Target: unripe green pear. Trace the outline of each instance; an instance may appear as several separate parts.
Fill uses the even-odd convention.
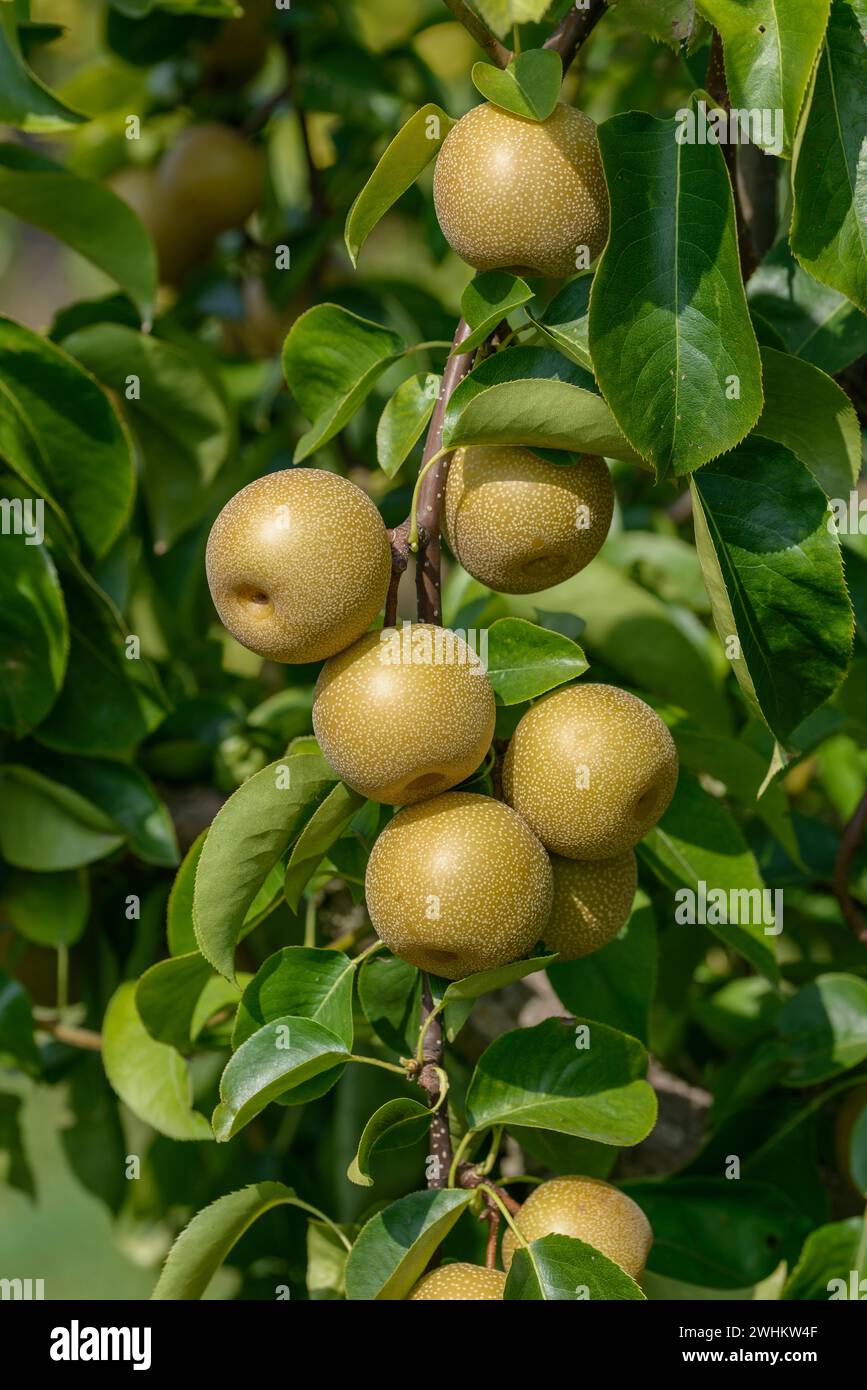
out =
[[[391,551],[384,523],[376,507],[358,487],[341,477],[318,469],[295,468],[263,476],[246,487],[228,502],[215,521],[207,545],[206,568],[213,601],[225,626],[242,645],[269,659],[285,663],[315,662],[331,656],[360,638],[383,605],[391,577]]]
[[[474,773],[490,748],[496,718],[494,693],[479,658],[457,634],[431,624],[406,624],[402,630],[391,628],[365,636],[325,664],[318,681],[313,704],[313,726],[323,754],[345,783],[372,800],[394,805],[409,804],[446,791]]]
[[[222,23],[212,39],[195,50],[205,72],[214,85],[237,87],[244,85],[259,71],[266,57],[268,46],[267,22],[274,12],[273,0],[245,0],[243,13],[237,18]]]
[[[554,886],[554,896],[551,917],[544,934],[545,944],[566,960],[578,959],[599,950],[615,938],[629,919],[637,885],[637,861],[632,849],[612,859],[593,861],[568,859],[555,855],[551,857]]]
[[[155,169],[129,166],[118,171],[108,181],[109,188],[132,208],[149,233],[156,249],[161,283],[174,285],[180,282],[191,268],[206,257],[211,249],[212,238],[188,213],[177,207],[160,186]]]
[[[419,1280],[407,1296],[408,1301],[436,1300],[441,1301],[470,1300],[502,1300],[507,1277],[502,1272],[467,1263],[453,1263],[430,1271]]]
[[[452,551],[469,574],[488,587],[503,593],[533,593],[560,583],[583,569],[597,554],[607,535],[613,514],[614,492],[609,470],[601,458],[587,455],[569,467],[548,463],[524,448],[477,446],[457,450],[451,460],[446,489],[442,528]]]
[[[551,852],[572,859],[600,860],[625,854],[657,823],[672,799],[678,776],[677,754],[671,735],[659,716],[640,699],[616,687],[600,684],[581,684],[548,696],[532,707],[519,723],[503,762],[503,795]]]
[[[533,1190],[514,1219],[518,1229],[527,1241],[532,1242],[554,1233],[578,1239],[592,1246],[617,1264],[636,1281],[644,1270],[653,1239],[652,1229],[641,1208],[617,1188],[599,1179],[577,1176],[563,1176],[544,1182]],[[509,1270],[518,1242],[510,1229],[503,1235],[502,1258],[505,1269]]]
[[[552,873],[547,853],[520,817],[500,802],[478,794],[450,792],[401,810],[378,838],[371,853],[366,876],[367,907],[375,930],[389,949],[414,966],[452,980],[509,963],[526,955],[543,934],[552,904]]]
[[[190,125],[182,132],[161,161],[157,175],[159,188],[163,196],[194,219],[203,232],[214,235],[221,231],[242,226],[259,205],[263,186],[264,164],[262,153],[234,129],[215,122]]]
[[[441,148],[435,169],[434,198],[439,223],[446,238],[463,261],[480,270],[509,269],[556,277],[570,276],[598,256],[607,241],[609,220],[608,197],[594,122],[580,111],[560,103],[544,122],[530,121],[489,103],[475,107],[452,128]],[[578,253],[587,247],[586,263]]]

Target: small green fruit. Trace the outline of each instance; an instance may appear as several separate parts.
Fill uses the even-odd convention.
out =
[[[562,104],[542,123],[519,117],[489,103],[470,110],[450,131],[440,151],[435,169],[434,198],[439,223],[448,242],[462,259],[479,270],[510,269],[557,277],[567,276],[586,266],[577,253],[586,246],[588,263],[597,257],[607,241],[609,217],[608,197],[594,122],[580,111]]]
[[[446,488],[443,523],[446,539],[463,568],[481,583],[501,593],[534,593],[565,581],[585,567],[599,551],[607,535],[613,514],[614,492],[608,468],[600,457],[586,456],[570,467],[547,463],[526,449],[479,446],[457,450],[451,461]]]
[[[552,902],[552,873],[547,853],[520,817],[502,803],[475,793],[449,793],[404,809],[395,816],[374,845],[365,878],[368,910],[376,931],[389,949],[412,965],[451,980],[502,966],[526,955],[543,934]]]
[[[641,1208],[617,1188],[598,1179],[578,1176],[565,1176],[546,1181],[532,1191],[515,1219],[515,1224],[526,1240],[532,1242],[550,1234],[559,1234],[578,1239],[592,1246],[617,1264],[636,1281],[644,1270],[653,1239],[652,1229]],[[518,1242],[510,1230],[506,1230],[502,1244],[502,1257],[505,1268],[509,1270]]]
[[[549,851],[571,859],[599,860],[624,855],[657,823],[671,801],[679,775],[677,753],[669,731],[655,712],[640,699],[618,688],[601,684],[582,684],[550,695],[531,708],[519,723],[506,754],[503,771],[504,798],[520,814]]]
[[[610,860],[584,861],[555,856],[551,858],[554,883],[554,898],[551,916],[544,935],[545,943],[565,960],[577,959],[597,951],[615,938],[629,919],[637,885],[637,863],[632,849]]]
[[[212,236],[223,230],[241,227],[258,207],[263,189],[264,164],[262,153],[235,130],[215,122],[190,125],[180,135],[161,161],[157,174],[159,193],[195,222],[196,226]]]
[[[360,638],[383,605],[391,577],[391,552],[385,527],[377,508],[357,486],[338,476],[318,469],[297,468],[266,475],[247,486],[227,503],[215,521],[207,545],[206,568],[213,601],[225,626],[241,644],[269,659],[285,663],[315,662],[331,656]]]
[[[454,1263],[432,1270],[418,1281],[407,1296],[407,1301],[499,1300],[503,1299],[506,1277],[502,1272],[466,1263]]]
[[[133,209],[149,233],[156,249],[161,283],[175,285],[181,282],[192,267],[207,257],[211,249],[213,239],[188,214],[179,210],[161,189],[155,169],[130,166],[117,171],[108,181],[109,188]]]
[[[313,726],[323,754],[345,783],[372,800],[394,805],[409,804],[446,791],[477,771],[490,746],[495,724],[495,702],[492,687],[477,656],[457,634],[430,624],[406,624],[402,631],[392,628],[365,636],[325,664],[317,684],[313,708]]]

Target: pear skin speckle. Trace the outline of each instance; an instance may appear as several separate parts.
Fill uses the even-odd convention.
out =
[[[444,1300],[502,1300],[506,1279],[502,1272],[466,1263],[454,1263],[432,1270],[421,1278],[407,1296],[407,1301]]]
[[[579,248],[586,247],[590,262],[600,254],[608,238],[609,202],[594,122],[582,112],[561,103],[543,123],[528,120],[487,103],[470,110],[450,131],[440,151],[435,169],[434,198],[439,223],[446,238],[463,261],[480,270],[513,269],[560,278],[577,273]]]
[[[615,938],[629,919],[637,886],[637,864],[634,852],[630,849],[623,855],[600,861],[585,861],[551,856],[554,881],[554,899],[551,917],[545,932],[545,944],[566,960],[578,959],[599,950]]]
[[[532,1191],[515,1219],[515,1224],[527,1241],[531,1242],[550,1234],[560,1234],[579,1239],[599,1250],[637,1281],[644,1269],[653,1239],[652,1229],[641,1208],[617,1188],[601,1180],[587,1177],[565,1176],[544,1182]],[[518,1243],[511,1231],[506,1230],[502,1244],[503,1264],[508,1272]]]

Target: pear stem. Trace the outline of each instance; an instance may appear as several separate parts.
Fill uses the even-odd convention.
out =
[[[443,0],[446,6],[497,66],[504,70],[507,66],[513,55],[497,38],[480,17],[462,0]]]

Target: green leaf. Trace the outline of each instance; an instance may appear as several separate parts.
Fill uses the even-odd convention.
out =
[[[209,964],[197,951],[158,962],[143,974],[136,987],[136,1005],[141,1021],[155,1040],[173,1047],[183,1055],[192,1051],[195,1036],[206,1020],[199,1016],[199,1003],[209,983],[217,978],[228,993],[226,1002],[237,1002],[238,994],[237,988],[215,976]]]
[[[700,41],[705,31],[703,21],[695,12],[695,0],[615,0],[618,19],[678,51],[685,44],[690,44],[690,52],[695,43]]]
[[[8,1187],[21,1191],[32,1199],[36,1199],[36,1186],[23,1141],[20,1119],[22,1100],[18,1095],[0,1093],[0,1181]]]
[[[557,105],[563,80],[563,64],[559,54],[550,49],[530,49],[512,59],[505,70],[487,63],[476,63],[472,70],[472,82],[485,98],[499,107],[522,118],[543,123],[553,112]]]
[[[561,354],[544,349],[511,348],[486,359],[463,380],[451,396],[446,413],[442,442],[452,448],[475,444],[520,445],[594,454],[636,462],[642,462],[625,440],[604,400],[596,392],[592,377]]]
[[[772,248],[751,278],[748,287],[749,304],[766,319],[782,337],[789,352],[809,362],[832,375],[842,370],[867,352],[867,319],[845,296],[813,279],[791,256],[787,241],[783,239]]]
[[[0,144],[0,208],[56,237],[107,275],[131,298],[146,321],[153,312],[158,282],[156,253],[149,234],[129,205],[101,183],[82,177],[36,151],[18,145]]]
[[[793,1259],[810,1228],[810,1220],[773,1186],[744,1180],[701,1178],[668,1178],[663,1182],[624,1183],[623,1190],[643,1208],[655,1233],[647,1268],[668,1277],[715,1289],[740,1289],[768,1277],[783,1259]]]
[[[503,1296],[505,1300],[520,1301],[630,1300],[643,1301],[645,1297],[637,1283],[619,1266],[593,1247],[580,1240],[560,1234],[551,1234],[515,1250]]]
[[[33,491],[64,510],[89,549],[99,558],[107,553],[127,522],[132,505],[135,481],[130,441],[111,402],[93,378],[61,350],[22,325],[0,317],[0,454]],[[27,454],[17,444],[23,428],[30,441]],[[13,432],[17,447],[7,447]]]
[[[588,957],[551,964],[548,972],[552,986],[567,1009],[575,1015],[596,1019],[646,1042],[648,1038],[648,1019],[656,982],[657,962],[657,935],[653,909],[647,895],[639,890],[628,922],[614,940]]]
[[[350,1048],[353,1040],[352,992],[356,963],[339,951],[290,945],[266,959],[246,988],[238,1008],[232,1044],[235,1050],[263,1026],[288,1015],[307,1018],[324,1025]]]
[[[536,23],[542,20],[550,7],[550,0],[476,0],[475,7],[487,23],[501,39],[506,38],[514,26],[529,23]]]
[[[826,498],[806,467],[783,446],[753,437],[727,456],[702,470],[692,481],[696,543],[712,605],[715,625],[748,701],[782,744],[799,724],[837,690],[848,668],[853,638],[853,615],[843,579],[842,561],[836,537],[829,532]]]
[[[84,1188],[106,1206],[114,1216],[119,1212],[128,1194],[127,1165],[128,1144],[120,1119],[118,1102],[106,1080],[100,1057],[92,1054],[80,1057],[72,1070],[65,1101],[72,1114],[72,1123],[65,1126],[60,1135],[64,1155],[73,1173]]]
[[[37,736],[41,743],[60,752],[111,755],[127,754],[161,723],[167,711],[166,697],[148,661],[134,655],[127,639],[129,633],[113,603],[86,572],[76,567],[64,572],[64,589],[72,644],[63,687],[49,715],[39,726]]]
[[[119,828],[127,834],[130,849],[143,862],[163,867],[175,867],[180,860],[174,826],[168,809],[149,780],[133,765],[104,759],[60,757],[53,755],[45,764],[59,781],[81,795],[98,808]]]
[[[310,1301],[341,1301],[345,1299],[345,1271],[348,1255],[343,1233],[344,1229],[310,1219],[307,1225],[307,1288]]]
[[[156,1300],[192,1300],[201,1298],[211,1279],[238,1241],[259,1217],[277,1206],[290,1205],[326,1221],[314,1208],[297,1198],[293,1190],[281,1183],[262,1181],[220,1198],[196,1215],[176,1240],[167,1258],[152,1298]]]
[[[225,400],[196,361],[185,350],[121,324],[103,323],[79,330],[64,340],[63,348],[118,394],[138,447],[142,464],[141,483],[151,521],[154,544],[163,551],[196,522],[210,506],[208,490],[228,456],[234,441],[232,420]]]
[[[540,1128],[620,1146],[636,1144],[650,1132],[656,1119],[656,1095],[644,1079],[648,1057],[641,1043],[602,1024],[549,1019],[535,1027],[506,1033],[492,1043],[479,1060],[468,1088],[466,1106],[468,1126],[475,1131],[499,1124]],[[586,1035],[590,1046],[578,1047]],[[588,1030],[585,1036],[577,1032],[583,1025]]]
[[[376,438],[378,463],[389,478],[394,477],[420,438],[431,417],[439,395],[442,379],[438,374],[422,373],[409,378],[400,385],[388,402],[379,421]]]
[[[658,476],[688,473],[735,446],[755,424],[762,406],[760,359],[741,280],[732,192],[723,154],[719,146],[678,143],[679,122],[633,112],[613,117],[599,127],[599,141],[611,202],[611,235],[594,279],[590,308],[590,347],[599,385],[628,441],[655,466]]]
[[[298,442],[294,456],[296,464],[308,457],[342,430],[368,396],[383,373],[403,354],[404,346],[398,335],[383,327],[332,304],[322,304],[309,310],[297,319],[283,347],[283,369],[291,391],[313,426]]]
[[[410,1098],[401,1097],[386,1102],[368,1119],[361,1136],[356,1154],[347,1170],[347,1179],[360,1186],[372,1187],[374,1180],[371,1174],[371,1161],[375,1152],[386,1152],[413,1146],[426,1134],[430,1124],[432,1112],[424,1105]]]
[[[212,1140],[211,1128],[204,1116],[192,1108],[190,1081],[184,1061],[175,1049],[153,1039],[145,1028],[136,1007],[136,982],[128,981],[119,986],[108,1005],[102,1026],[102,1054],[106,1075],[113,1089],[135,1115],[163,1135],[176,1140]]]
[[[558,957],[555,952],[513,962],[508,965],[485,971],[476,972],[457,981],[450,982],[436,977],[430,978],[434,1001],[444,1004],[444,1023],[446,1035],[449,1041],[453,1041],[469,1018],[474,1002],[486,993],[501,989],[545,968]]]
[[[79,868],[109,855],[123,843],[123,835],[118,833],[117,828],[101,811],[72,790],[26,767],[7,764],[0,770],[0,853],[7,863],[18,868],[49,872]]]
[[[454,351],[464,353],[479,347],[508,315],[527,303],[533,296],[533,292],[525,281],[519,277],[503,271],[490,271],[477,275],[469,282],[461,297],[461,314],[472,331]]]
[[[761,351],[765,399],[764,410],[755,429],[756,434],[781,444],[805,464],[828,498],[846,498],[858,478],[861,466],[861,434],[857,415],[846,393],[826,374],[811,364],[788,354],[765,348]]]
[[[24,938],[36,945],[47,947],[70,946],[76,943],[84,933],[90,909],[90,895],[87,875],[81,870],[69,870],[50,874],[20,871],[9,874],[4,880],[0,889],[0,920],[6,921]]]
[[[362,1230],[350,1254],[346,1274],[347,1298],[352,1301],[403,1300],[420,1277],[434,1252],[457,1221],[473,1197],[471,1192],[458,1189],[435,1189],[408,1195],[376,1214]]]
[[[849,1159],[852,1181],[863,1196],[867,1197],[867,1098],[864,1103],[854,1123],[849,1144]]]
[[[293,912],[297,912],[304,889],[333,844],[346,831],[356,814],[366,803],[366,798],[339,781],[310,817],[293,848],[286,871],[283,892]]]
[[[638,847],[638,854],[662,882],[678,894],[679,930],[693,930],[680,925],[691,910],[710,919],[722,914],[723,920],[701,922],[775,984],[780,979],[775,957],[775,935],[766,932],[762,918],[771,916],[774,900],[763,896],[763,882],[754,858],[737,823],[724,804],[705,791],[698,782],[682,773],[673,800],[661,820]],[[717,910],[702,894],[702,883],[709,895],[712,891],[726,893],[726,908]],[[777,931],[777,924],[769,922],[770,933]],[[738,914],[738,922],[724,920]]]
[[[587,371],[592,373],[593,366],[589,348],[589,304],[593,278],[592,273],[586,272],[565,285],[554,297],[543,313],[528,309],[527,315],[550,346],[562,353]]]
[[[851,1286],[851,1271],[856,1270],[859,1283],[867,1271],[867,1260],[858,1265],[859,1252],[863,1255],[863,1219],[859,1216],[821,1226],[808,1234],[799,1257],[786,1282],[781,1297],[785,1300],[807,1300],[827,1302],[831,1296],[849,1298]],[[833,1290],[829,1287],[834,1280],[841,1280],[844,1293],[839,1286]]]
[[[437,104],[429,103],[415,113],[394,138],[381,158],[373,173],[350,209],[345,230],[345,242],[353,266],[357,266],[359,253],[368,236],[388,210],[411,186],[437,154],[455,122]]]
[[[8,3],[0,5],[0,124],[6,124],[22,130],[41,133],[63,130],[84,121],[86,117],[70,109],[41,82],[31,70],[23,58],[18,36],[18,17],[15,5]]]
[[[3,535],[3,563],[0,567],[0,648],[3,654],[3,681],[0,687],[0,729],[22,739],[49,713],[62,685],[69,651],[68,625],[62,592],[52,560],[43,544],[29,544],[26,535]]]
[[[333,1072],[333,1085],[338,1078],[340,1069],[335,1064],[348,1060],[350,1053],[344,1041],[328,1028],[308,1018],[286,1016],[264,1025],[242,1044],[227,1063],[220,1082],[220,1102],[213,1115],[213,1130],[218,1141],[227,1141],[242,1129],[272,1101],[326,1071]]]
[[[413,1054],[417,1043],[420,1024],[421,1002],[421,976],[419,971],[398,957],[375,955],[364,962],[359,973],[359,997],[365,1016],[376,1034],[389,1048],[400,1056]]]
[[[193,911],[195,875],[208,832],[207,828],[201,832],[187,852],[175,877],[169,897],[167,908],[167,936],[170,953],[174,956],[185,955],[198,950],[194,924]]]
[[[768,139],[769,131],[762,134],[750,127],[750,140],[755,144],[787,158],[791,155],[799,119],[825,33],[831,0],[811,0],[807,6],[800,0],[697,0],[698,8],[720,33],[723,42],[727,84],[733,108],[765,111],[782,114],[783,128]]]
[[[804,269],[818,280],[846,295],[862,312],[867,313],[867,163],[862,150],[863,133],[867,123],[867,85],[864,81],[865,41],[859,19],[864,20],[859,0],[834,0],[824,49],[819,61],[809,113],[801,130],[793,159],[793,216],[790,236],[792,251]]]
[[[535,698],[560,685],[578,679],[588,668],[588,663],[580,646],[569,638],[531,623],[522,618],[509,617],[498,620],[490,626],[488,637],[487,673],[499,704],[510,706]]]
[[[778,1031],[785,1047],[787,1067],[782,1084],[797,1087],[816,1085],[856,1066],[867,1058],[867,982],[855,976],[841,973],[828,973],[820,976],[785,1002],[778,1018]]]
[[[35,1042],[33,1018],[30,1001],[21,984],[0,969],[0,1056],[29,1073],[36,1075],[42,1070],[40,1054]]]
[[[242,785],[221,809],[211,827],[197,867],[194,901],[195,928],[200,951],[220,973],[230,979],[234,976],[234,951],[248,910],[270,872],[285,853],[304,822],[328,794],[337,779],[319,755],[305,753],[271,764]]]

